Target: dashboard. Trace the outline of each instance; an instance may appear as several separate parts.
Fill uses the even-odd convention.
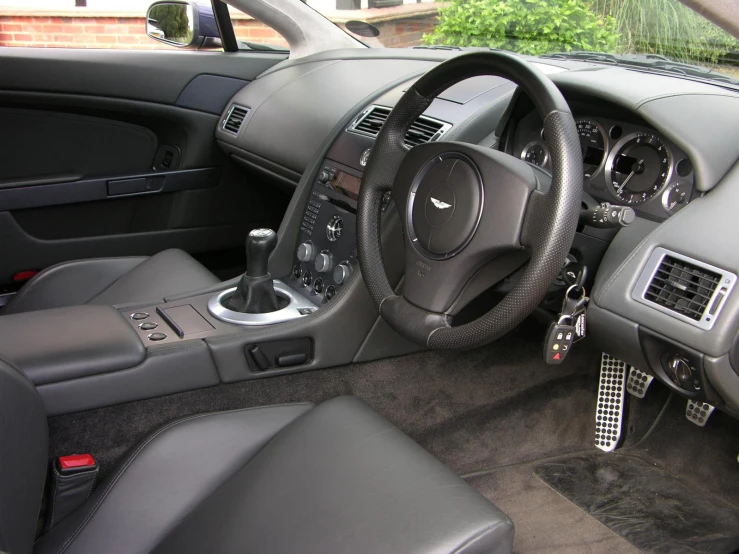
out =
[[[649,127],[611,118],[591,115],[587,111],[574,114],[583,154],[583,190],[598,200],[633,207],[639,214],[662,220],[684,208],[691,199],[694,192],[694,171],[691,161],[683,151],[661,133]],[[538,167],[551,171],[548,145],[538,113],[532,112],[518,122],[510,153]]]
[[[708,83],[581,62],[529,59],[550,77],[565,96],[575,117],[583,154],[583,203],[590,207],[602,201],[635,209],[635,222],[620,229],[599,229],[583,224],[578,228],[568,261],[589,268],[588,337],[599,349],[662,380],[670,389],[690,399],[708,402],[739,418],[739,295],[723,282],[739,276],[739,223],[734,212],[739,200],[739,93]],[[326,323],[332,333],[350,332],[361,309],[375,313],[360,278],[356,245],[356,207],[364,166],[382,121],[411,84],[433,66],[461,52],[424,50],[353,50],[326,52],[278,64],[238,92],[228,104],[215,136],[219,146],[234,160],[260,173],[293,193],[270,266],[274,274],[312,302],[319,313],[351,313],[348,319]],[[549,172],[549,145],[531,101],[517,93],[515,85],[499,77],[478,77],[461,82],[440,94],[419,119],[414,134],[405,137],[409,147],[426,140],[458,141],[504,151]],[[397,286],[402,286],[403,250],[397,211],[386,201],[382,218],[383,248],[386,268]],[[393,334],[387,329],[365,347],[396,356]],[[566,285],[556,281],[541,308],[556,312]],[[241,114],[239,128],[226,127],[229,114],[237,108]],[[515,278],[513,274],[493,287],[504,294]],[[677,376],[670,368],[679,366],[688,370]]]

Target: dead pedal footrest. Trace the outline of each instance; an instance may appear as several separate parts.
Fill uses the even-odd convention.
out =
[[[603,352],[601,360],[596,416],[595,443],[596,447],[606,452],[611,452],[615,449],[621,437],[624,401],[626,385],[626,365],[627,364]]]
[[[630,369],[627,384],[627,392],[638,398],[643,399],[654,378],[654,377],[632,366]]]

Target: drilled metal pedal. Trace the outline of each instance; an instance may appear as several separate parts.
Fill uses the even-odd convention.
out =
[[[685,415],[688,420],[700,427],[704,427],[716,407],[704,402],[697,402],[689,399],[687,402]]]
[[[646,373],[632,366],[630,369],[626,388],[630,394],[638,398],[643,399],[648,389],[654,378]]]
[[[596,415],[595,446],[603,451],[610,452],[615,449],[621,437],[626,380],[626,365],[627,364],[603,352],[601,362]]]

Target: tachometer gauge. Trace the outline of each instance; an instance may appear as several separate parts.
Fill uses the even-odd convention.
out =
[[[599,124],[594,121],[587,119],[577,119],[576,124],[577,130],[580,136],[580,141],[582,149],[583,161],[583,170],[584,182],[587,183],[593,175],[599,171],[603,163],[605,155],[605,133]]]
[[[549,160],[549,153],[545,145],[537,141],[533,141],[525,146],[521,153],[521,159],[539,167],[546,167]]]
[[[617,145],[609,156],[606,165],[606,180],[612,187],[614,195],[621,201],[627,204],[639,204],[647,201],[654,197],[669,181],[671,169],[671,155],[664,143],[654,135],[647,133],[638,133],[625,138]]]

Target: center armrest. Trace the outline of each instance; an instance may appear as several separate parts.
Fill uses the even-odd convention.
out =
[[[18,366],[34,384],[40,385],[126,369],[141,363],[145,359],[146,349],[134,330],[119,312],[111,307],[99,305],[85,305],[13,314],[0,317],[0,353]]]

